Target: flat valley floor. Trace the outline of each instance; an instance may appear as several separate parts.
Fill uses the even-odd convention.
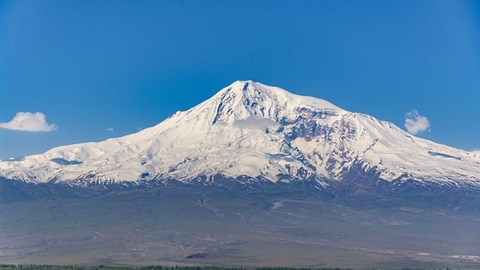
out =
[[[152,189],[115,192],[98,196],[56,199],[23,200],[1,204],[1,220],[0,261],[4,264],[56,264],[153,265],[185,265],[245,267],[268,266],[285,266],[327,268],[371,268],[375,267],[390,268],[480,268],[480,215],[476,213],[458,213],[453,209],[449,211],[424,210],[410,206],[372,207],[348,206],[308,196],[291,196],[264,194],[237,194],[226,191],[206,192],[199,190],[195,192],[154,188]]]

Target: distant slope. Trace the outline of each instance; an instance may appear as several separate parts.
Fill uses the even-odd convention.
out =
[[[313,194],[303,193],[291,188],[287,192],[246,192],[230,191],[213,186],[178,185],[163,187],[151,187],[147,192],[126,190],[107,193],[102,196],[83,198],[27,201],[3,204],[0,209],[2,234],[0,245],[0,259],[1,263],[140,265],[201,265],[249,267],[262,266],[288,266],[321,268],[382,269],[477,269],[480,264],[480,239],[478,206],[475,214],[463,214],[453,209],[445,211],[422,209],[409,204],[390,207],[378,205],[371,207],[364,203],[352,206],[324,201]]]

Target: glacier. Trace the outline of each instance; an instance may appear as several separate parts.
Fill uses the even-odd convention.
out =
[[[440,185],[480,187],[480,153],[462,150],[432,142],[412,135],[391,123],[360,113],[350,112],[321,99],[296,95],[282,89],[251,81],[236,81],[218,92],[213,97],[186,111],[179,111],[157,125],[126,136],[106,140],[58,147],[41,154],[27,156],[20,159],[0,161],[0,177],[30,183],[61,183],[71,185],[126,183],[175,180],[187,183],[198,181],[208,182],[219,176],[237,181],[262,181],[279,182],[314,181],[320,188],[348,181],[353,171],[375,175],[376,180],[394,183],[414,181],[424,185],[430,183]]]

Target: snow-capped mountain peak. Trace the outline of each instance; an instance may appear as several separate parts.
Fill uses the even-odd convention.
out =
[[[185,112],[179,112],[172,117],[181,118],[183,122],[187,119],[194,118],[206,127],[217,124],[232,124],[236,121],[246,120],[250,118],[261,119],[268,119],[273,121],[277,121],[282,117],[293,116],[296,108],[300,107],[340,111],[344,111],[329,102],[315,98],[295,95],[277,87],[268,86],[257,82],[249,81],[237,81],[221,90],[211,98],[189,110]]]
[[[327,185],[326,179],[334,181],[345,181],[355,170],[361,173],[369,172],[381,180],[390,181],[414,180],[421,182],[480,185],[480,158],[472,153],[437,144],[412,136],[390,123],[381,121],[367,115],[348,112],[324,100],[295,95],[282,89],[251,81],[236,81],[200,104],[186,111],[178,112],[157,125],[133,134],[96,143],[88,143],[58,147],[39,155],[28,156],[19,160],[1,161],[1,177],[29,182],[67,182],[71,184],[126,182],[173,179],[186,182],[202,179],[207,180],[216,175],[230,178],[259,179],[274,181],[301,181],[312,178],[321,185]]]
[[[267,86],[260,83],[249,81],[236,81],[231,85],[223,89],[212,98],[207,105],[216,109],[212,123],[222,122],[227,123],[233,123],[233,121],[245,119],[250,117],[265,118],[277,121],[280,116],[284,116],[293,111],[299,107],[307,107],[327,109],[340,111],[341,109],[326,101],[314,98],[298,96],[290,93],[280,88]]]

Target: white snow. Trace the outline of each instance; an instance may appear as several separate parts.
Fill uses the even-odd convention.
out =
[[[57,147],[39,155],[31,155],[19,160],[0,161],[0,177],[36,183],[52,181],[75,184],[89,182],[132,182],[155,179],[175,179],[187,182],[199,177],[220,174],[233,177],[240,176],[262,177],[271,181],[278,181],[278,174],[296,174],[304,170],[311,176],[328,177],[341,182],[343,171],[361,160],[363,169],[377,168],[384,180],[409,179],[454,184],[471,184],[480,186],[480,155],[476,152],[469,152],[438,144],[411,135],[391,123],[378,120],[368,115],[349,112],[321,99],[294,95],[282,89],[250,81],[238,81],[220,91],[211,98],[187,111],[178,112],[157,125],[127,136],[102,141]],[[312,124],[317,129],[316,134],[312,134]]]

